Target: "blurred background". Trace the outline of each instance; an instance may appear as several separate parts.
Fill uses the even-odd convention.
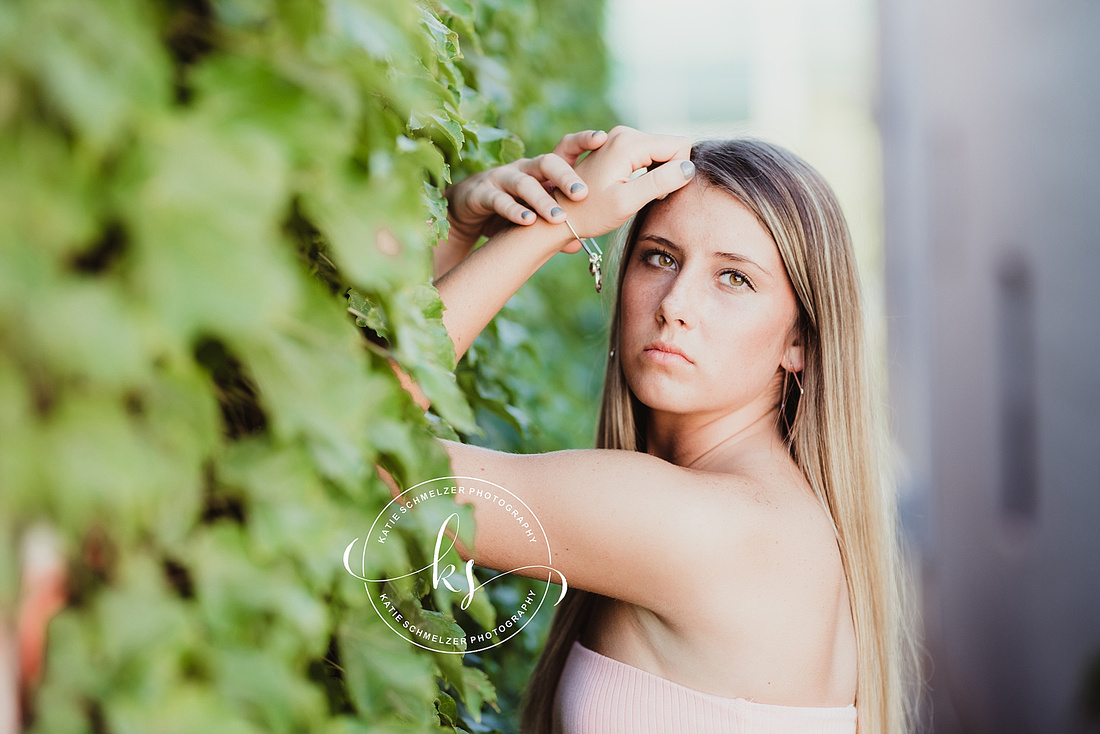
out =
[[[679,0],[609,0],[606,37],[612,61],[611,101],[623,122],[650,131],[702,137],[749,134],[784,143],[820,169],[838,193],[850,222],[865,282],[877,357],[895,432],[903,524],[919,589],[928,666],[924,712],[926,729],[938,733],[1100,731],[1100,391],[1094,369],[1100,354],[1100,177],[1100,3],[885,0]]]

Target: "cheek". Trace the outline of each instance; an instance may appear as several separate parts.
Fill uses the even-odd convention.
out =
[[[758,296],[747,295],[742,303],[731,302],[730,298],[720,303],[711,304],[710,312],[722,315],[718,318],[708,319],[700,336],[706,348],[708,371],[718,376],[737,377],[754,383],[770,379],[780,361],[786,332],[786,322],[775,314],[782,311],[777,304],[769,303]]]
[[[623,283],[620,310],[623,335],[627,337],[632,335],[648,323],[647,319],[652,319],[654,295],[653,289],[636,277],[631,277],[628,271]]]

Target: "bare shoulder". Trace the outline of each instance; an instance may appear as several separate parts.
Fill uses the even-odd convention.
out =
[[[755,475],[745,478],[765,500],[754,517],[754,524],[740,549],[748,562],[745,568],[746,580],[754,580],[759,583],[790,587],[793,582],[807,593],[823,592],[832,594],[844,579],[843,565],[833,523],[821,499],[815,495],[802,473],[774,475]]]
[[[713,620],[721,611],[727,631],[780,630],[785,619],[809,631],[804,615],[813,618],[814,624],[833,623],[847,606],[847,581],[835,529],[826,509],[797,468],[779,470],[769,467],[768,471],[746,471],[729,484],[742,502],[715,512],[725,519],[732,513],[740,514],[736,535],[711,536],[712,550],[701,557],[700,574],[720,581],[698,609],[699,615]]]
[[[692,559],[685,565],[696,586],[682,592],[679,605],[668,605],[664,611],[615,602],[604,604],[597,629],[589,631],[597,650],[690,687],[723,696],[746,698],[779,705],[842,706],[853,701],[855,680],[855,642],[839,548],[829,517],[800,475],[766,471],[701,477],[723,488],[725,501],[712,504],[709,518],[699,518]]]
[[[711,593],[698,600],[699,604],[672,627],[692,658],[723,672],[728,689],[723,693],[786,705],[848,705],[854,696],[856,648],[844,566],[833,526],[824,507],[804,483],[756,477],[750,480],[767,500],[759,504],[753,523],[735,543],[737,563],[708,569],[712,576]]]

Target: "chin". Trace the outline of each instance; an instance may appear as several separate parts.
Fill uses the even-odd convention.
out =
[[[671,389],[667,386],[655,384],[650,380],[645,380],[640,383],[633,382],[627,377],[627,383],[633,396],[641,403],[651,410],[672,413],[692,413],[698,398],[692,392],[680,389]]]

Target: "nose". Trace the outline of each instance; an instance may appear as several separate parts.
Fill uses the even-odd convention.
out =
[[[695,327],[697,315],[695,310],[694,293],[688,278],[682,271],[667,283],[665,291],[658,306],[657,318],[660,322],[678,324],[686,328],[691,329]]]

